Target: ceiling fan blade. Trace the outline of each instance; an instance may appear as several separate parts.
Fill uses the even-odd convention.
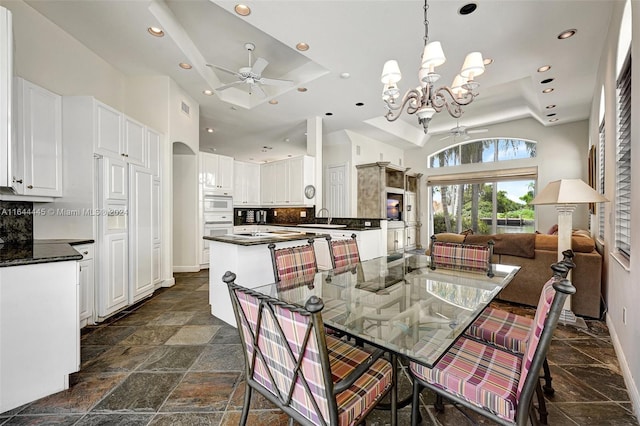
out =
[[[489,129],[471,129],[467,130],[467,133],[471,134],[476,133],[483,133],[488,132]]]
[[[445,140],[451,137],[453,135],[448,135],[444,137],[439,140]]]
[[[295,82],[288,80],[273,79],[267,78],[261,78],[259,82],[266,85],[285,86],[290,86]]]
[[[261,57],[256,60],[251,69],[251,72],[259,77],[269,63],[268,61]]]
[[[232,71],[226,68],[219,66],[210,64],[206,64],[206,66],[213,68],[215,68],[224,72],[231,74],[235,76],[240,76],[240,74],[235,71]]]
[[[266,92],[265,92],[259,84],[252,84],[250,93],[256,93],[260,95],[261,97],[266,98],[267,96]]]
[[[243,84],[245,82],[241,81],[237,81],[219,87],[214,90],[219,91],[221,91],[229,88],[239,84]]]

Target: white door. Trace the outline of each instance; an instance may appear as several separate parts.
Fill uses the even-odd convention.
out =
[[[331,213],[333,217],[349,217],[348,180],[347,169],[348,171],[348,164],[341,164],[343,165],[331,166],[327,168],[325,183],[326,201],[325,201],[327,208]]]
[[[139,166],[130,165],[129,178],[130,185],[129,210],[129,252],[130,267],[129,286],[130,290],[129,303],[133,303],[150,294],[153,290],[153,232],[152,228],[154,220],[153,215],[153,178],[150,170]]]
[[[127,233],[104,234],[103,249],[101,255],[102,274],[100,294],[101,295],[99,316],[104,317],[127,305],[128,301],[128,242]]]

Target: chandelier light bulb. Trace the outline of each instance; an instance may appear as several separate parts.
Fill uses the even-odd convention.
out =
[[[381,82],[385,84],[395,84],[401,80],[401,74],[399,66],[396,60],[387,60],[384,65],[381,78]]]

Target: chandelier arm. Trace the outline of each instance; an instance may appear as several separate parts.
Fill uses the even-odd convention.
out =
[[[391,103],[387,101],[384,101],[386,106],[389,110],[385,116],[388,121],[393,121],[397,120],[400,116],[405,107],[408,114],[414,114],[420,107],[422,94],[416,89],[411,89],[405,93],[400,103]]]

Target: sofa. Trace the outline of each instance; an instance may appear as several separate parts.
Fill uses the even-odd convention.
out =
[[[543,285],[551,275],[550,265],[557,262],[557,235],[539,234],[520,234],[512,233],[488,235],[466,235],[450,233],[435,234],[437,241],[484,245],[490,240],[494,241],[494,256],[491,262],[521,266],[520,270],[506,288],[501,291],[497,298],[502,300],[536,307]],[[575,254],[574,261],[576,265],[571,274],[571,280],[577,291],[572,297],[572,311],[577,315],[594,318],[601,318],[601,287],[602,257],[595,249],[595,241],[584,231],[574,231],[572,238],[572,248]]]

